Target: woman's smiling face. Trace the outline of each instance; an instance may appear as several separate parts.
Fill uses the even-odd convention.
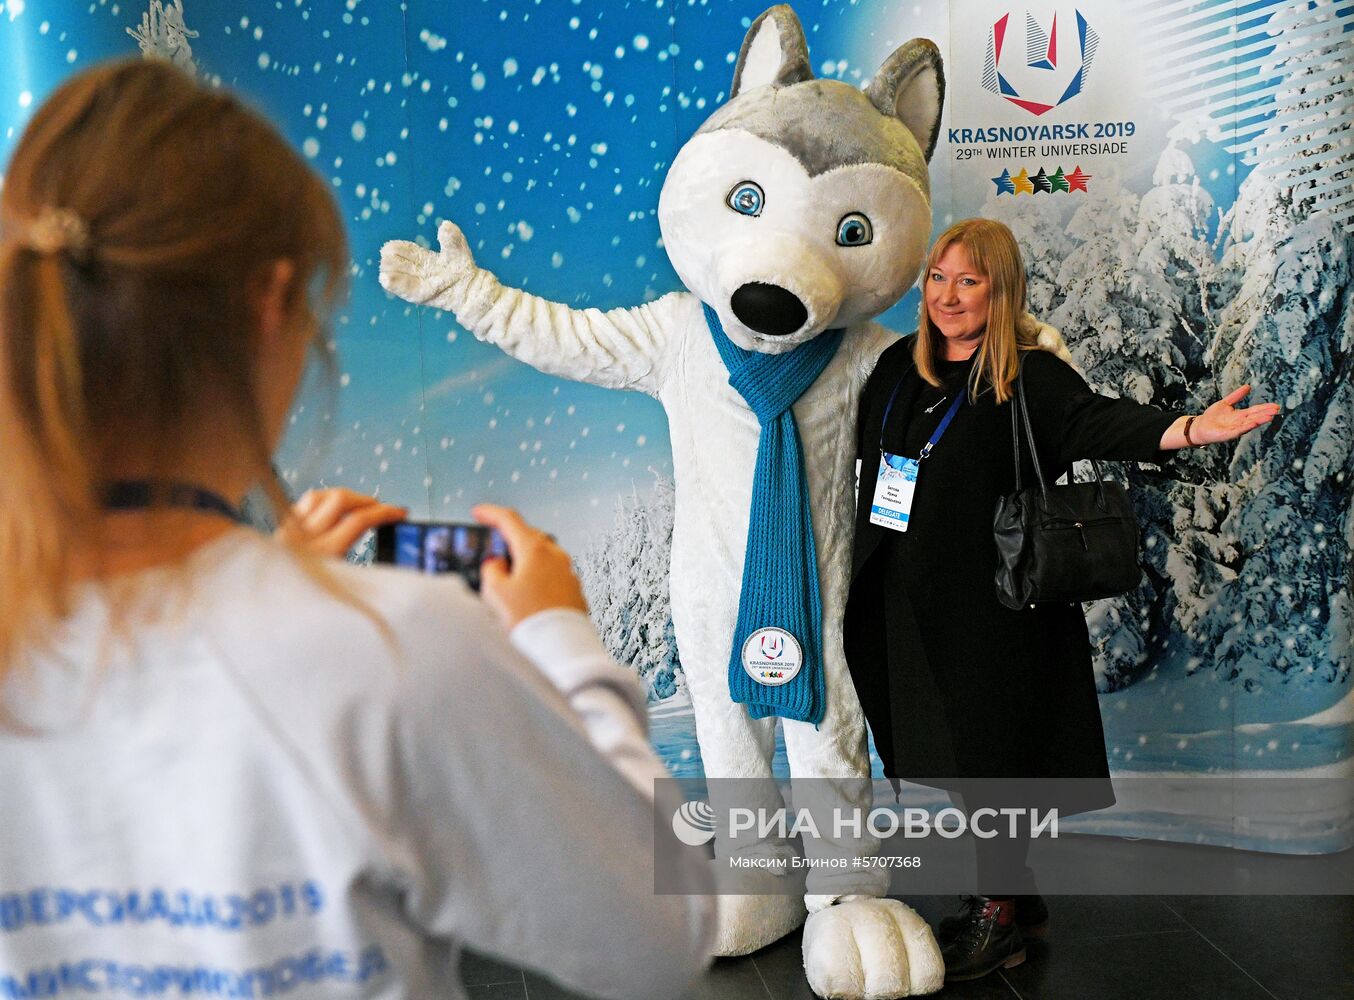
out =
[[[936,264],[926,275],[924,300],[930,322],[945,339],[946,360],[962,360],[967,358],[980,343],[988,321],[991,288],[989,278],[976,270],[964,245],[956,241],[946,249]]]

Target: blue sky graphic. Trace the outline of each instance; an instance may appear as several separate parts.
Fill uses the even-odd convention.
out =
[[[346,0],[342,3],[185,1],[185,16],[199,73],[246,93],[331,182],[349,226],[354,258],[351,304],[334,324],[340,379],[329,389],[313,378],[299,405],[279,463],[292,486],[347,485],[411,506],[416,517],[460,518],[478,500],[513,503],[575,548],[611,521],[614,498],[671,470],[666,422],[658,403],[644,396],[583,386],[539,374],[465,334],[451,317],[389,299],[376,283],[379,247],[392,237],[434,240],[438,219],[451,218],[466,230],[480,262],[506,282],[581,308],[634,305],[680,287],[661,246],[656,215],[659,188],[676,150],[726,96],[738,47],[762,2],[539,0],[531,3]],[[0,82],[0,154],[6,161],[22,125],[53,87],[75,70],[138,51],[126,29],[137,24],[147,5],[135,2],[81,4],[10,0],[0,7],[0,49],[10,70]],[[816,72],[858,82],[869,77],[885,55],[913,34],[944,38],[945,12],[906,3],[800,4]],[[898,330],[914,326],[914,297],[884,318]]]

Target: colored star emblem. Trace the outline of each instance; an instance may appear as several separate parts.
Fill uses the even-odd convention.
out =
[[[1052,192],[1060,192],[1067,193],[1070,189],[1069,183],[1066,178],[1060,165],[1054,173],[1048,177],[1048,181]]]
[[[1091,179],[1092,175],[1086,174],[1081,171],[1079,166],[1076,166],[1073,172],[1066,175],[1069,193],[1079,191],[1088,192],[1087,182]]]
[[[997,177],[991,178],[997,189],[997,195],[1008,194],[1015,194],[1015,188],[1009,170],[1004,168],[1002,174]]]
[[[1013,193],[1017,195],[1022,193],[1033,194],[1035,189],[1026,168],[1022,167],[1021,171],[1017,174],[1012,176],[1011,180],[1013,187]]]
[[[1052,189],[1051,183],[1042,165],[1038,172],[1031,180],[1034,193],[1051,193]]]

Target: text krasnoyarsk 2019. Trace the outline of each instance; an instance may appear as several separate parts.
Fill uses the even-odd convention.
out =
[[[1132,121],[1109,122],[1077,122],[1060,124],[996,125],[973,127],[956,126],[948,129],[947,138],[950,145],[989,144],[1032,142],[1082,141],[1120,139],[1131,137],[1136,134],[1136,123]]]
[[[832,839],[870,835],[881,838],[900,836],[909,839],[924,839],[933,835],[948,839],[960,838],[968,832],[981,839],[1018,836],[1027,828],[1031,837],[1058,837],[1058,809],[1039,810],[1016,807],[976,809],[967,814],[956,808],[944,808],[934,812],[920,808],[831,809],[829,817],[815,817],[815,810],[781,808],[772,810],[743,807],[730,807],[724,821],[730,838],[751,834],[761,838],[822,837],[824,822]]]

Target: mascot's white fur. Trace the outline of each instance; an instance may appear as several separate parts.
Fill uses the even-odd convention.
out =
[[[476,266],[461,231],[447,222],[439,230],[440,254],[400,240],[382,248],[382,287],[406,300],[451,311],[467,330],[544,372],[609,387],[642,390],[663,402],[670,424],[677,495],[671,570],[672,614],[707,778],[770,778],[775,718],[755,719],[729,695],[729,660],[738,608],[759,435],[759,420],[733,387],[702,313],[702,302],[714,308],[730,340],[747,351],[785,353],[831,329],[846,328],[841,345],[822,373],[792,407],[802,444],[821,585],[826,714],[820,726],[785,719],[784,736],[792,779],[819,778],[836,806],[871,806],[865,722],[844,661],[840,626],[848,585],[854,505],[852,490],[857,399],[878,356],[896,337],[870,320],[896,303],[916,279],[932,228],[927,162],[936,142],[944,85],[940,55],[931,41],[914,39],[892,53],[864,92],[843,82],[813,79],[802,27],[788,6],[777,6],[763,13],[747,32],[729,98],[678,153],[661,192],[659,218],[667,254],[687,289],[634,308],[576,310],[501,285],[492,273]],[[753,894],[722,896],[720,954],[743,954],[761,948],[804,922],[803,953],[809,984],[822,997],[881,998],[931,993],[943,985],[944,965],[930,928],[902,902],[886,899],[886,868],[811,869],[804,897]],[[878,853],[877,838],[832,841],[826,831],[807,852],[861,857]],[[789,845],[769,839],[732,843],[720,837],[715,853],[785,858]]]

